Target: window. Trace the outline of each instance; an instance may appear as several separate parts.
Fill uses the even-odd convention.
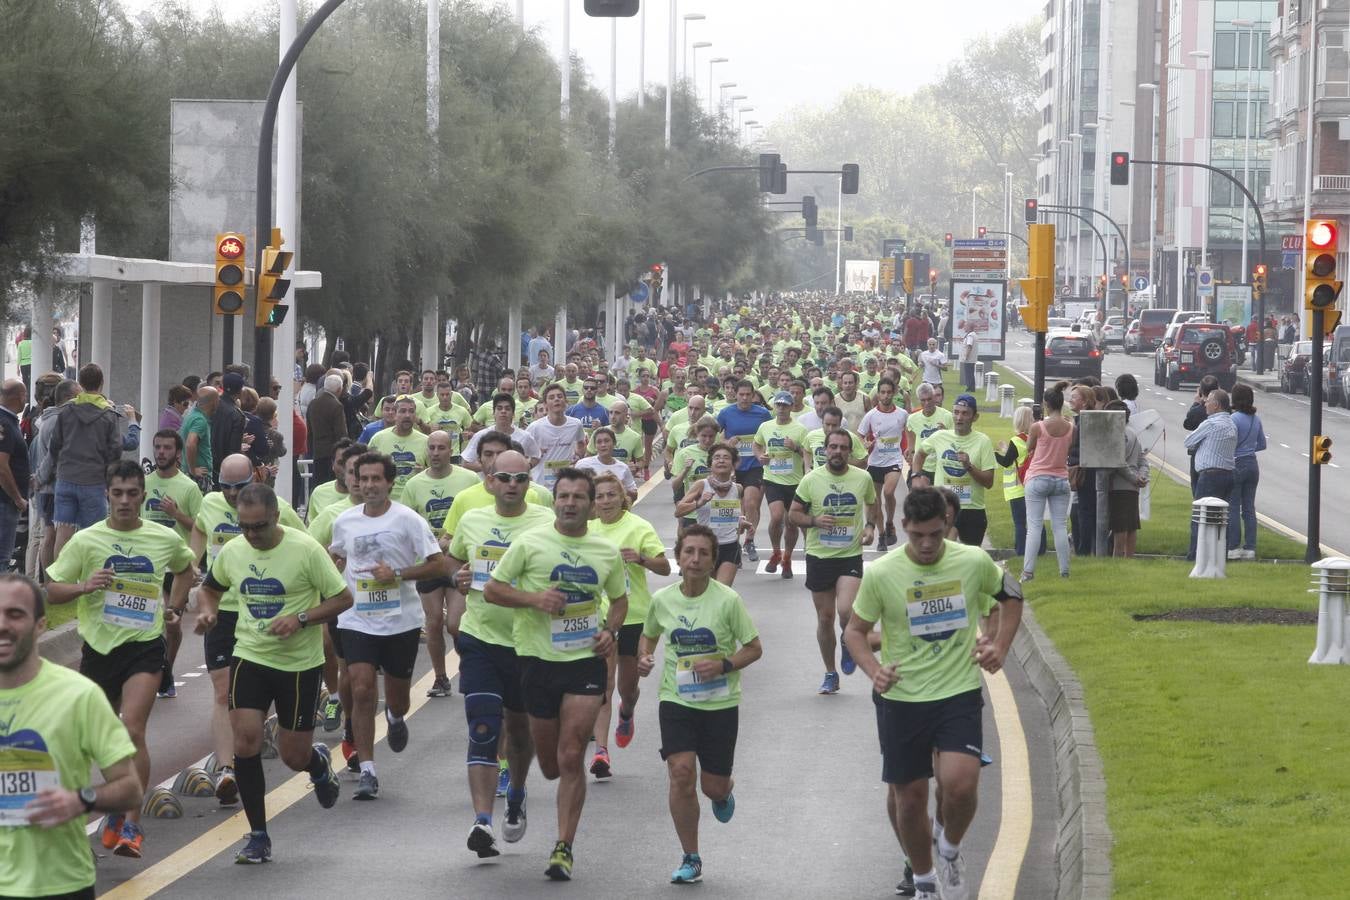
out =
[[[1215,101],[1213,110],[1212,129],[1212,137],[1217,138],[1231,138],[1237,133],[1236,116],[1238,104],[1231,101]]]
[[[1237,52],[1236,47],[1237,32],[1216,32],[1215,37],[1214,65],[1215,69],[1236,69]]]

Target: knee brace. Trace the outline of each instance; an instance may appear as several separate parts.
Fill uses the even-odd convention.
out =
[[[465,696],[465,709],[468,728],[468,764],[497,766],[499,738],[503,720],[501,696],[487,693],[474,693]]]

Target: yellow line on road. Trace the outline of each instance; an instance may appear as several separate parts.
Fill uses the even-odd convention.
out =
[[[102,895],[107,900],[144,900],[169,886],[231,847],[240,844],[243,834],[249,830],[245,814],[240,811],[139,874]],[[274,821],[279,814],[312,793],[309,774],[299,772],[265,795],[269,820]],[[434,669],[412,686],[410,708],[405,718],[411,718],[427,701],[426,692],[434,680]],[[375,742],[383,740],[388,729],[384,715],[375,715]],[[457,655],[452,651],[447,654],[447,671],[457,670]]]
[[[1001,779],[1001,812],[997,837],[985,871],[979,894],[979,900],[1012,900],[1016,895],[1017,883],[1030,839],[1033,814],[1029,754],[1013,691],[1003,671],[985,677],[999,740]]]

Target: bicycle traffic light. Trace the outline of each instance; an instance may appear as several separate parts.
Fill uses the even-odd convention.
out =
[[[1054,292],[1054,255],[1055,233],[1053,224],[1033,224],[1028,226],[1028,277],[1019,280],[1026,302],[1017,308],[1028,328],[1035,332],[1045,332],[1048,328],[1048,315]]]
[[[1266,264],[1262,263],[1257,263],[1253,270],[1253,292],[1256,297],[1260,297],[1266,293],[1267,288],[1268,268]]]
[[[246,250],[245,238],[239,233],[224,233],[216,235],[215,276],[213,295],[214,312],[219,315],[243,315]]]
[[[1336,255],[1338,247],[1338,231],[1336,221],[1331,219],[1310,219],[1306,221],[1305,234],[1306,269],[1305,276],[1305,308],[1312,310],[1325,310],[1333,307],[1344,283],[1337,279],[1337,268]]]
[[[1129,184],[1130,157],[1128,153],[1118,151],[1111,154],[1110,183],[1114,186],[1123,186]]]
[[[1329,436],[1319,435],[1315,435],[1312,440],[1312,448],[1311,457],[1313,464],[1320,465],[1330,464],[1331,459],[1331,451],[1332,441]]]
[[[859,190],[859,185],[860,169],[858,164],[854,163],[850,163],[842,165],[841,176],[841,193],[848,195],[857,194]]]
[[[286,269],[290,267],[294,254],[290,251],[285,251],[273,246],[264,247],[261,267],[257,273],[256,281],[257,285],[255,323],[257,327],[278,327],[284,320],[289,308],[281,303],[285,298],[290,286],[290,279],[283,277]]]

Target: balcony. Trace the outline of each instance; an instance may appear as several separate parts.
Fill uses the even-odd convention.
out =
[[[1332,191],[1337,192],[1350,192],[1350,175],[1315,175],[1314,180],[1314,192]]]

